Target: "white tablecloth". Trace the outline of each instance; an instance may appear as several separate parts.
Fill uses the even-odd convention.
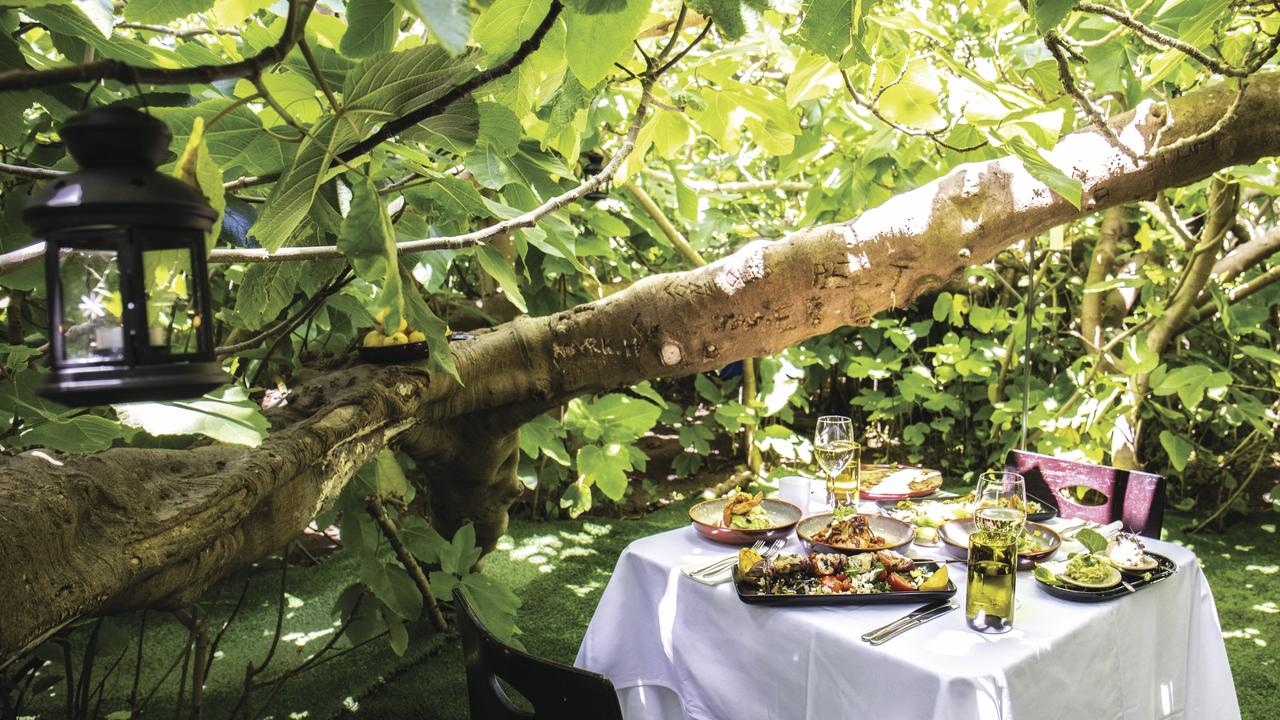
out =
[[[612,678],[629,720],[690,718],[700,720],[824,720],[865,717],[887,720],[1085,719],[1096,720],[1229,720],[1240,717],[1235,691],[1211,591],[1193,553],[1180,546],[1152,541],[1149,549],[1170,556],[1181,568],[1174,576],[1125,598],[1094,604],[1073,603],[1048,596],[1027,573],[1018,573],[1014,630],[1004,635],[983,635],[966,628],[963,607],[965,578],[962,565],[951,565],[962,608],[873,648],[859,637],[915,608],[915,604],[802,608],[753,606],[738,601],[732,582],[710,587],[681,575],[680,566],[725,555],[733,548],[707,541],[689,526],[635,541],[621,555],[581,645],[576,664]],[[923,549],[915,554],[937,556],[941,550]]]

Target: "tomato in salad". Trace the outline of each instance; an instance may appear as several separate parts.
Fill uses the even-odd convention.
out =
[[[905,577],[895,572],[889,572],[885,579],[889,586],[896,591],[915,591],[917,588]]]

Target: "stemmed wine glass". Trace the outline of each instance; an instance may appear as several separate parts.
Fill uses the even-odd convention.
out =
[[[1025,480],[1021,474],[1008,471],[988,471],[980,475],[975,494],[975,523],[978,529],[1016,538],[1020,535],[1025,525],[1026,513],[1026,501]]]
[[[817,421],[814,439],[814,454],[827,479],[828,500],[834,505],[851,505],[856,508],[858,499],[859,457],[860,446],[853,439],[852,419],[844,416],[820,416]],[[853,466],[852,484],[841,476],[852,462]],[[837,497],[838,492],[842,499]]]

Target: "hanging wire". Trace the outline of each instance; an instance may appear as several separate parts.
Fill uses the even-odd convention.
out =
[[[1034,308],[1033,302],[1034,298],[1036,277],[1034,262],[1034,237],[1029,237],[1026,242],[1027,250],[1027,256],[1026,260],[1028,284],[1026,298],[1024,304],[1024,314],[1026,318],[1023,353],[1024,373],[1022,399],[1022,425],[1020,450],[1027,451],[1030,381],[1032,325]]]
[[[140,100],[142,101],[142,109],[147,115],[151,115],[151,109],[145,93],[143,91],[140,85],[138,77],[138,71],[136,67],[131,67],[132,75],[132,82]]]

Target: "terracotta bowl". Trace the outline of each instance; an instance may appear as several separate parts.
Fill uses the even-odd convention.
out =
[[[770,514],[774,524],[767,528],[755,529],[726,528],[721,525],[726,498],[703,501],[690,508],[689,516],[693,526],[699,533],[714,541],[734,545],[750,545],[759,540],[770,541],[787,537],[796,525],[802,514],[801,510],[795,505],[779,499],[765,498],[761,504]]]
[[[836,552],[849,554],[887,550],[900,550],[910,544],[914,538],[914,528],[909,524],[896,519],[876,514],[860,514],[867,520],[872,531],[886,540],[883,545],[860,547],[856,547],[823,543],[814,540],[813,535],[831,523],[832,512],[826,512],[804,518],[797,525],[796,532],[809,550],[816,552]]]

